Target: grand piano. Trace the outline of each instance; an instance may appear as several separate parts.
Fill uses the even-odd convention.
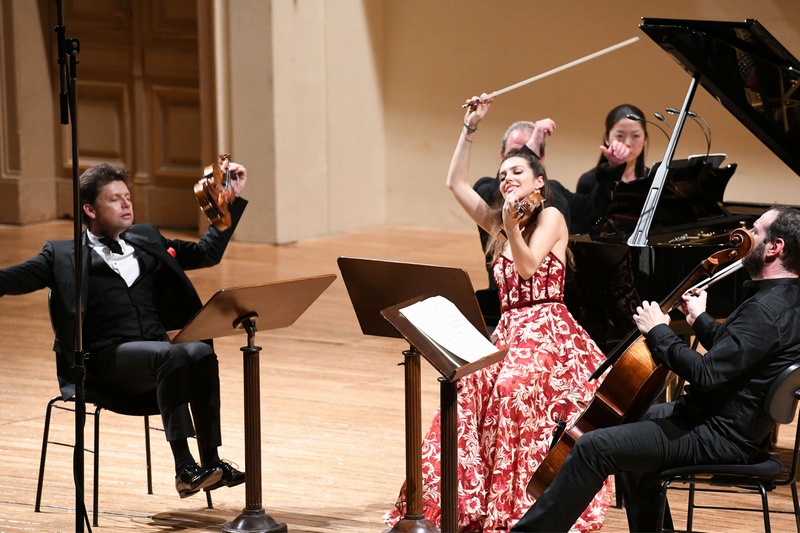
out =
[[[696,88],[702,86],[796,173],[800,174],[800,78],[800,64],[758,21],[729,22],[643,18],[640,28],[678,62],[691,77],[690,86],[676,122],[665,156],[646,179],[629,184],[619,184],[609,209],[587,235],[572,236],[570,246],[576,266],[567,281],[566,302],[573,314],[610,357],[623,346],[621,341],[636,327],[631,318],[641,300],[662,301],[671,294],[701,261],[721,249],[730,246],[729,235],[735,228],[748,227],[768,206],[734,206],[723,201],[725,188],[736,169],[736,164],[720,164],[721,157],[702,156],[673,161],[674,150],[687,117],[692,118],[691,104]],[[708,310],[717,317],[726,317],[741,300],[740,287],[746,274],[741,270],[709,290]],[[681,330],[680,314],[675,316],[674,329]]]

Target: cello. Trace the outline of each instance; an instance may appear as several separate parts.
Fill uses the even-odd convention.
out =
[[[194,192],[201,209],[215,228],[220,231],[226,231],[231,226],[231,217],[228,207],[234,200],[234,196],[231,186],[231,178],[228,164],[231,158],[230,154],[219,154],[219,163],[205,167],[203,177],[194,185]],[[221,170],[224,165],[225,171]]]
[[[654,361],[646,345],[645,337],[634,329],[594,373],[591,379],[597,379],[608,371],[602,384],[598,387],[595,397],[572,427],[560,434],[555,434],[550,450],[527,485],[527,493],[536,500],[552,481],[577,440],[583,434],[598,428],[613,426],[640,419],[655,400],[664,390],[671,373],[666,367]],[[716,252],[706,259],[668,296],[659,305],[665,314],[677,307],[684,292],[704,289],[741,268],[741,258],[748,254],[752,247],[753,237],[746,229],[740,228],[731,232],[730,239],[732,247]]]

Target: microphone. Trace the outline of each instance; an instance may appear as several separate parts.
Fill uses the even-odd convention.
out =
[[[670,125],[662,114],[658,112],[655,112],[654,115],[657,119],[661,121],[666,125],[668,126],[671,132],[674,132],[674,128]]]
[[[702,131],[707,141],[707,151],[706,158],[710,154],[711,138],[712,138],[711,133],[710,127],[707,121],[702,117],[693,112],[692,110],[687,111],[687,115],[693,119],[698,125]],[[679,111],[675,108],[670,107],[665,109],[669,114],[679,114]]]
[[[661,131],[669,140],[670,136],[661,126],[654,122],[641,117],[637,114],[633,113],[630,113],[625,116],[630,120],[639,121],[651,124]]]

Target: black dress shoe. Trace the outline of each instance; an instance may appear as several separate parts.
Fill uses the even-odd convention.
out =
[[[245,473],[240,471],[229,461],[223,459],[212,465],[212,468],[219,468],[222,472],[222,476],[217,482],[210,486],[208,486],[206,490],[214,490],[222,486],[233,487],[245,482]]]
[[[220,480],[223,474],[222,470],[215,466],[204,468],[195,463],[193,463],[183,468],[180,473],[176,476],[175,481],[176,489],[182,499],[199,492],[200,490],[216,483]]]

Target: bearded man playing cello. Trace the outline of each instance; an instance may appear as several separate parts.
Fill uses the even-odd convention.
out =
[[[515,526],[511,532],[567,532],[610,474],[621,474],[630,532],[656,531],[660,485],[655,473],[668,468],[696,464],[751,463],[763,460],[775,423],[763,410],[764,400],[775,378],[800,358],[800,210],[783,206],[773,206],[753,224],[753,249],[741,262],[752,279],[745,282],[745,300],[721,325],[705,311],[707,293],[687,291],[679,307],[699,340],[707,350],[704,356],[692,349],[668,327],[669,318],[655,302],[643,302],[634,316],[638,328],[645,337],[653,358],[689,383],[685,394],[672,403],[654,405],[642,421],[589,431],[579,438],[552,482]],[[672,523],[667,511],[665,526],[671,529]]]

